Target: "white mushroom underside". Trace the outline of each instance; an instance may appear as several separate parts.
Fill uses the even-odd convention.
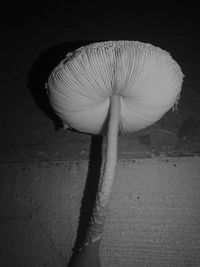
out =
[[[107,116],[110,104],[110,97],[114,94],[120,95],[121,101],[120,130],[122,133],[136,131],[146,127],[157,121],[177,102],[181,89],[183,75],[179,66],[166,51],[152,45],[134,41],[111,41],[105,42],[95,43],[81,48],[70,54],[57,66],[49,77],[48,86],[50,100],[53,107],[66,125],[83,132],[98,134],[101,130]]]

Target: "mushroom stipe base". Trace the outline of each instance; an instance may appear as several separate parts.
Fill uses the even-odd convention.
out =
[[[97,242],[89,244],[89,245],[85,247],[72,258],[71,259],[69,264],[68,267],[100,267],[100,258],[99,254],[100,246],[100,240],[97,241]]]

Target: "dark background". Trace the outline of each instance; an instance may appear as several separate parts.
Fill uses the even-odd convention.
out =
[[[1,60],[3,73],[14,72],[18,72],[26,65],[26,75],[40,55],[52,47],[64,44],[61,52],[57,47],[57,61],[66,54],[67,50],[76,48],[81,44],[97,41],[126,39],[147,42],[160,47],[170,52],[181,66],[187,78],[185,88],[198,91],[198,79],[199,47],[198,43],[200,37],[199,14],[200,9],[197,1],[191,1],[100,1],[62,1],[43,3],[33,3],[28,1],[22,4],[15,2],[1,7]],[[75,41],[76,43],[72,45],[65,45]]]
[[[11,4],[7,2],[1,9],[0,23],[1,33],[0,68],[1,72],[0,103],[0,116],[1,122],[0,141],[2,154],[1,160],[16,160],[32,158],[33,149],[29,147],[28,152],[23,154],[28,145],[37,145],[41,148],[44,142],[53,144],[67,136],[59,133],[55,135],[54,128],[58,129],[60,124],[49,106],[44,89],[44,85],[51,71],[66,54],[82,45],[95,41],[114,40],[136,40],[149,43],[167,50],[180,65],[185,76],[180,104],[179,117],[175,117],[175,127],[180,127],[189,116],[199,120],[199,108],[194,108],[200,103],[195,104],[199,96],[199,67],[200,57],[199,48],[200,32],[199,19],[200,9],[198,1],[191,1],[82,1],[60,1],[44,3],[42,1],[35,3],[28,1],[23,4],[19,1]],[[48,153],[53,150],[51,145]],[[184,93],[190,92],[189,96]]]

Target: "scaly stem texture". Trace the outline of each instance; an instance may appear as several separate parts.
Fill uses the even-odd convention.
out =
[[[96,242],[97,240],[101,239],[102,234],[104,225],[104,223],[108,208],[115,172],[117,160],[118,135],[119,128],[120,106],[120,95],[112,95],[110,101],[109,121],[108,126],[107,147],[105,164],[104,169],[100,182],[93,214],[87,236],[86,240],[85,245]]]

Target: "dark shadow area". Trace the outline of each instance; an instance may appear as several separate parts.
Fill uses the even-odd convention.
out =
[[[187,142],[188,143],[190,142],[192,145],[196,137],[198,137],[198,133],[200,126],[200,121],[196,119],[191,115],[190,115],[183,121],[178,131],[177,136],[179,141],[177,147],[179,147]]]
[[[77,254],[79,250],[82,246],[84,242],[87,232],[87,230],[89,226],[90,218],[91,218],[98,188],[101,171],[102,160],[102,156],[103,136],[98,135],[100,136],[92,136],[91,141],[89,164],[87,177],[84,191],[80,210],[79,222],[75,244],[73,249],[73,253],[69,263],[68,267],[70,267],[76,257]]]
[[[48,80],[48,78],[53,69],[57,66],[60,61],[64,59],[67,53],[72,51],[84,45],[94,42],[95,41],[73,41],[75,42],[63,43],[59,44],[48,49],[40,54],[30,70],[28,77],[27,85],[37,105],[53,122],[56,130],[63,126],[61,121],[55,113],[51,106],[49,102],[47,93],[45,88],[45,84]]]

